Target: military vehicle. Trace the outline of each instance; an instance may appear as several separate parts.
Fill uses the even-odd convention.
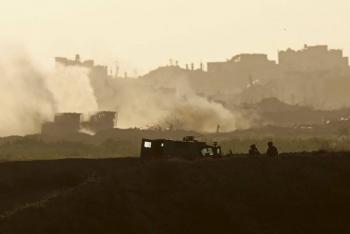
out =
[[[182,141],[177,140],[161,139],[142,139],[141,150],[141,154],[140,156],[142,160],[161,159],[167,159],[178,158],[191,160],[200,158],[209,157],[221,157],[222,154],[220,145],[219,147],[215,141],[213,145],[210,145],[205,142],[198,141],[192,136],[184,137]]]

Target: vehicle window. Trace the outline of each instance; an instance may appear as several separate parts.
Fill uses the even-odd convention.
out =
[[[213,149],[211,148],[203,148],[201,151],[202,156],[213,156],[214,154]]]
[[[147,148],[151,148],[152,147],[152,143],[148,141],[145,141],[144,143],[144,147]]]

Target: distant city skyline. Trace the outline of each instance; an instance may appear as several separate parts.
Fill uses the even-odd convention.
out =
[[[73,56],[78,53],[84,58],[92,58],[98,63],[113,66],[117,61],[123,70],[142,74],[160,65],[169,64],[169,59],[178,60],[182,66],[193,61],[198,66],[200,62],[221,61],[241,53],[263,53],[273,60],[277,60],[277,51],[289,48],[300,49],[305,45],[327,44],[331,48],[343,49],[345,57],[350,55],[350,40],[349,27],[350,16],[347,12],[350,6],[349,2],[344,0],[334,1],[325,0],[317,1],[259,0],[237,1],[233,0],[201,1],[197,0],[187,1],[183,0],[115,1],[90,1],[74,0],[48,1],[40,0],[26,1],[15,0],[3,2],[0,11],[0,48],[9,47],[22,48],[36,60],[45,66],[53,66],[55,56]]]

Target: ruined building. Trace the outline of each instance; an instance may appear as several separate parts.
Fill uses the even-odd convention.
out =
[[[42,127],[42,135],[50,135],[61,136],[73,134],[78,133],[80,129],[81,115],[80,113],[60,113],[55,115],[54,120],[53,122],[48,122],[43,124]]]
[[[84,122],[81,121],[82,113],[60,113],[55,115],[53,122],[48,122],[43,124],[41,133],[45,136],[66,136],[73,135],[79,133],[83,129],[87,129],[94,132],[98,132],[104,130],[108,130],[113,129],[116,125],[116,112],[106,111],[101,111],[91,116],[89,120]]]
[[[266,54],[240,54],[235,56],[231,59],[225,62],[210,62],[207,64],[208,72],[214,79],[218,79],[223,80],[229,84],[233,84],[237,86],[242,87],[246,86],[252,80],[250,79],[265,81],[277,76],[279,71],[278,66],[275,61],[269,60]]]
[[[75,66],[82,67],[90,69],[91,75],[97,76],[96,75],[108,77],[108,70],[107,66],[97,65],[95,65],[93,60],[89,60],[81,61],[80,55],[78,53],[75,57],[75,60],[71,60],[67,58],[63,57],[55,57],[56,67],[63,66]]]
[[[278,52],[278,63],[268,59],[267,55],[263,54],[240,54],[225,62],[210,62],[207,64],[208,70],[208,75],[219,84],[221,84],[220,88],[224,91],[228,85],[231,89],[235,88],[243,88],[257,81],[264,83],[275,79],[296,78],[306,79],[311,77],[324,78],[338,78],[350,75],[350,73],[348,57],[343,56],[342,50],[338,49],[330,49],[325,45],[321,45],[311,46],[305,45],[303,49],[299,50],[286,49],[288,50]]]
[[[101,131],[104,130],[113,129],[116,124],[116,116],[117,116],[116,112],[110,111],[102,111],[95,114],[90,117],[89,121],[84,122],[82,123],[82,127],[92,131],[95,132]]]
[[[282,70],[287,74],[304,73],[310,74],[311,73],[315,73],[318,75],[324,73],[328,73],[334,75],[341,75],[347,73],[349,69],[348,61],[348,57],[344,57],[342,50],[338,49],[328,49],[328,46],[324,45],[311,46],[305,45],[302,50],[296,50],[288,49],[285,51],[279,51],[278,54],[279,65]]]

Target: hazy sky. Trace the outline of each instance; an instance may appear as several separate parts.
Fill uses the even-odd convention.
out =
[[[79,52],[83,58],[94,58],[100,63],[112,64],[116,61],[133,72],[132,68],[137,68],[140,74],[159,65],[168,63],[169,58],[178,59],[181,64],[192,62],[223,60],[241,52],[255,52],[266,53],[275,60],[278,49],[293,48],[300,48],[305,44],[328,44],[332,47],[344,49],[346,55],[350,55],[350,0],[208,0],[62,0],[0,0],[0,45],[7,46],[25,47],[28,52],[42,63],[51,65],[53,56],[72,56]]]

